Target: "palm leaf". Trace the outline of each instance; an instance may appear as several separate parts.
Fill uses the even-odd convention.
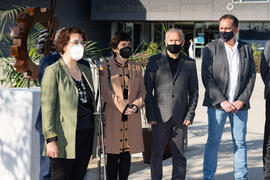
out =
[[[164,32],[166,33],[168,31],[169,27],[170,26],[166,23],[162,23],[162,27]]]
[[[7,34],[6,33],[3,37],[2,35],[2,40],[0,41],[1,53],[0,55],[3,56],[3,54],[9,55],[10,53],[10,46],[12,45],[12,41],[13,41],[11,37]]]
[[[0,66],[1,68],[1,76],[0,82],[2,85],[5,84],[9,87],[27,87],[27,80],[23,77],[23,73],[17,72],[14,67],[15,62],[16,62],[15,58],[9,56],[4,58],[4,54],[9,54],[5,52],[9,52],[9,48],[12,44],[12,39],[9,34],[5,34],[2,39],[0,43],[1,43],[0,57],[2,57],[0,60],[2,66]],[[40,24],[35,24],[31,29],[28,36],[27,47],[29,54],[30,58],[34,61],[32,62],[38,63],[40,59],[40,55],[35,52],[40,30],[44,29],[44,27]],[[7,12],[3,15],[8,18],[6,19],[11,19],[15,17],[11,14],[13,13],[7,13]],[[20,7],[12,11],[9,12],[15,12],[14,15],[19,13],[22,9],[21,10]],[[35,81],[31,81],[31,85],[37,86],[39,82]]]
[[[0,41],[1,41],[5,28],[8,22],[10,24],[15,24],[16,22],[16,18],[19,13],[22,12],[26,11],[26,7],[20,6],[18,6],[12,9],[6,10],[1,10],[0,13],[0,23],[2,26],[0,32]]]
[[[1,70],[0,79],[0,83],[10,87],[27,87],[27,80],[23,77],[23,73],[20,73],[15,70],[14,65],[16,61],[14,57],[9,56],[5,57],[4,54],[8,54],[9,48],[12,44],[12,39],[9,34],[3,34],[3,33],[8,22],[15,25],[17,15],[21,12],[25,11],[27,9],[24,7],[15,7],[14,9],[8,10],[0,10],[0,22],[2,26],[0,30],[0,41],[1,45],[0,54],[0,66]],[[34,63],[38,64],[41,57],[37,52],[36,54],[36,49],[37,43],[39,39],[40,31],[45,28],[41,24],[37,23],[31,29],[28,36],[27,45],[29,56]],[[85,56],[89,57],[94,56],[102,56],[102,50],[97,48],[97,42],[88,41],[87,45],[85,48]],[[31,81],[31,86],[38,86],[38,81]]]
[[[88,41],[86,46],[84,50],[85,52],[84,57],[89,58],[87,57],[97,56],[101,57],[102,55],[101,50],[97,48],[97,42],[89,41]]]

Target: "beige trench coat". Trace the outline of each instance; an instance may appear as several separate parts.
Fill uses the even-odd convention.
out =
[[[112,56],[108,61],[110,73],[111,89],[109,86],[108,81],[107,60],[103,61],[104,70],[101,74],[102,97],[103,97],[105,121],[105,139],[106,153],[116,154],[120,154],[120,140],[121,124],[122,114],[126,106],[134,104],[140,109],[142,108],[146,94],[142,72],[141,65],[133,61],[128,60],[129,66],[129,72],[130,80],[129,78],[128,100],[123,100],[123,93],[120,82],[120,76],[117,68],[114,61]],[[128,115],[128,126],[127,130],[128,134],[128,141],[130,148],[130,154],[142,152],[144,151],[142,132],[141,119],[141,115],[140,110],[134,115]]]

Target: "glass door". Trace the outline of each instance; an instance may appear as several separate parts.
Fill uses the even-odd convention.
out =
[[[188,55],[189,55],[189,51],[188,51],[190,44],[190,40],[194,41],[193,40],[194,32],[194,24],[193,22],[189,23],[185,22],[186,23],[182,23],[178,24],[179,23],[174,24],[174,27],[181,29],[182,29],[183,33],[184,33],[185,37],[184,52]],[[193,47],[194,48],[194,44]],[[194,49],[192,50],[194,51]]]
[[[203,23],[195,23],[194,30],[194,50],[195,58],[201,58],[202,56],[203,50],[205,43],[205,35],[203,29]]]
[[[198,22],[200,23],[195,23],[194,32],[194,44],[195,58],[202,58],[203,54],[203,48],[204,48],[206,44],[219,38],[219,26],[218,22]]]

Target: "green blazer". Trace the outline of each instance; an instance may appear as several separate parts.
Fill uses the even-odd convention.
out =
[[[57,144],[59,153],[58,158],[76,159],[75,158],[76,130],[77,124],[78,93],[75,83],[70,74],[62,58],[61,58],[55,63],[47,67],[44,74],[41,85],[42,128],[45,140],[45,144],[44,148],[43,155],[47,156],[46,145],[46,139],[52,138],[57,136]],[[94,93],[93,81],[90,68],[84,65],[77,63],[93,94]],[[95,130],[94,134],[92,155],[95,155],[96,149],[96,144],[98,128],[99,123],[96,115],[94,119]],[[94,101],[92,102],[95,112],[96,110],[96,105]]]

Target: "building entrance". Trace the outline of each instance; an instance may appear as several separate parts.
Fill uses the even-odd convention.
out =
[[[193,57],[198,58],[198,59],[202,58],[203,53],[203,49],[207,43],[213,41],[219,37],[218,32],[218,22],[119,22],[114,25],[112,31],[124,31],[130,34],[132,38],[133,44],[134,49],[140,50],[140,45],[144,42],[148,43],[150,42],[154,42],[160,45],[162,48],[164,45],[165,32],[170,28],[175,27],[182,29],[185,35],[185,42],[184,49],[187,55],[191,38],[193,41]]]

